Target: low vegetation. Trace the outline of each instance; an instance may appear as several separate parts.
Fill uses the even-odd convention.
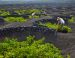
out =
[[[4,20],[7,22],[26,22],[27,20],[25,18],[21,17],[6,17]]]
[[[72,29],[71,28],[67,26],[63,26],[61,29],[59,25],[58,31],[61,32],[65,33],[69,32],[67,33],[72,32]]]
[[[35,19],[33,18],[38,19],[41,17],[35,15],[35,16],[32,17],[30,14],[29,19]]]
[[[71,23],[75,22],[74,19],[75,21],[75,17],[73,17],[67,21],[70,23]]]
[[[39,23],[39,25],[45,26],[49,28],[56,29],[57,31],[67,33],[68,32],[72,32],[72,29],[69,27],[64,25],[63,27],[60,25],[55,24],[48,22],[46,23],[42,24],[44,23]]]
[[[53,24],[49,22],[45,23],[44,24],[40,22],[39,25],[47,26],[48,28],[57,29],[59,27],[55,24]]]
[[[3,41],[3,42],[0,42],[0,58],[63,58],[63,56],[61,55],[61,51],[52,44],[49,43],[44,43],[44,41],[43,41],[44,39],[41,39],[41,40],[35,40],[33,36],[29,36],[29,37],[28,36],[26,41],[22,41],[20,42],[14,39],[13,37],[12,39],[11,38],[6,38],[6,40]],[[11,39],[11,40],[10,39]]]

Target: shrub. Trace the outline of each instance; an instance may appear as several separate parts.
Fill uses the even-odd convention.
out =
[[[63,26],[62,30],[60,27],[58,30],[60,32],[69,33],[67,32],[72,32],[72,29],[71,28],[67,26]]]
[[[39,25],[47,26],[48,28],[57,29],[59,27],[55,24],[53,24],[49,22],[45,23],[44,24],[40,22]]]
[[[44,43],[43,39],[39,40],[34,40],[34,37],[32,36],[27,37],[27,40],[25,41],[20,42],[14,39],[9,40],[11,39],[9,38],[8,38],[4,41],[0,43],[0,57],[3,58],[63,58],[62,54],[61,56],[61,51],[52,44],[48,43]]]
[[[22,17],[8,17],[4,19],[6,22],[27,22],[25,21],[27,20]]]
[[[38,16],[34,15],[36,16],[31,17],[33,16],[29,16],[29,19],[34,19],[32,18],[38,19],[40,17]]]
[[[70,53],[69,55],[68,53],[67,58],[71,58]]]
[[[5,11],[4,12],[3,11],[1,15],[0,13],[0,16],[3,16],[10,15],[10,13]]]
[[[72,31],[70,27],[66,26],[63,26],[63,27],[62,31],[71,32]]]
[[[14,11],[20,15],[25,14],[32,14],[33,12],[38,13],[40,13],[42,11],[38,9],[29,9],[27,10],[16,10]]]
[[[63,27],[60,25],[54,24],[49,22],[45,23],[44,24],[40,22],[39,25],[44,26],[50,28],[55,29],[59,32],[64,32],[65,33],[72,32],[72,29],[71,28],[67,26],[63,26]]]
[[[70,23],[73,23],[74,21],[74,19],[75,17],[73,17],[67,21]]]

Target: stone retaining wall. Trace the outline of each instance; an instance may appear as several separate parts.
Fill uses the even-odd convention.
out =
[[[52,29],[46,28],[37,27],[33,26],[34,27],[21,27],[13,28],[9,28],[1,29],[0,32],[0,38],[9,37],[17,37],[18,39],[18,40],[22,41],[20,40],[25,40],[26,37],[30,35],[35,36],[36,39],[40,39],[44,37],[46,38],[45,41],[46,42],[52,42],[56,41],[57,36],[56,31]]]

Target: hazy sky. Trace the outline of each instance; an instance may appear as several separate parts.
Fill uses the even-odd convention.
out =
[[[68,0],[0,0],[0,1],[68,1]],[[69,0],[70,1],[70,0]]]
[[[75,0],[0,0],[1,1],[34,1],[32,2],[36,1],[37,3],[37,1],[41,2],[45,2],[43,1],[48,2],[75,2]]]

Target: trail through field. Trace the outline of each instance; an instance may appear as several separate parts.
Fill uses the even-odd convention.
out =
[[[71,58],[75,58],[75,23],[72,23],[68,25],[72,28],[72,32],[70,33],[58,33],[57,35],[58,37],[56,46],[58,46],[61,50],[62,48],[62,54],[66,57],[64,58],[68,58],[65,56],[68,54],[70,54]]]

